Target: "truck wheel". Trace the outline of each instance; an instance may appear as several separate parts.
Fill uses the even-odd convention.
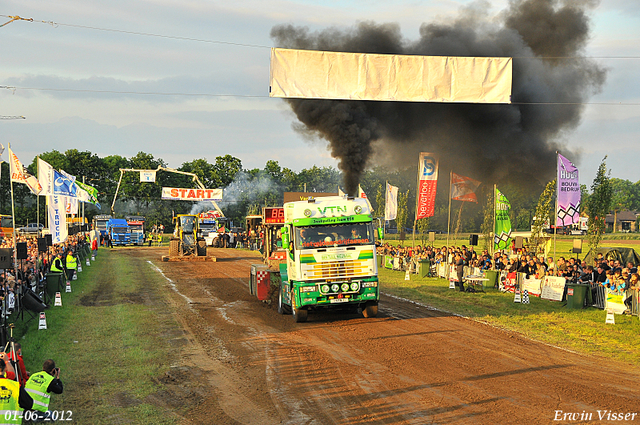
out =
[[[176,239],[172,239],[171,241],[170,239],[170,256],[177,256],[179,255],[180,247],[180,241]]]
[[[283,315],[286,314],[291,314],[291,307],[283,303],[282,297],[282,293],[281,289],[279,289],[278,294],[278,313]]]
[[[364,317],[367,318],[372,318],[377,316],[378,312],[378,305],[376,304],[368,304],[362,311]]]
[[[292,312],[294,320],[298,323],[307,321],[308,314],[308,310],[304,309],[294,308],[293,307]]]
[[[207,248],[206,241],[203,240],[199,240],[197,244],[197,256],[206,256]]]

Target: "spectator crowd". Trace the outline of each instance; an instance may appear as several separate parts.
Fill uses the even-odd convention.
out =
[[[377,247],[377,255],[388,256],[398,258],[401,270],[415,270],[417,264],[422,260],[428,260],[432,267],[436,267],[442,263],[456,267],[461,265],[477,268],[482,271],[490,270],[523,273],[528,278],[541,279],[546,276],[553,276],[564,277],[568,283],[597,283],[607,288],[610,292],[628,295],[625,300],[627,307],[631,307],[631,299],[630,290],[640,290],[640,276],[638,272],[638,265],[631,262],[623,265],[618,259],[607,259],[601,254],[596,255],[592,265],[578,258],[559,256],[556,261],[552,256],[546,258],[526,253],[523,249],[511,254],[499,251],[492,255],[486,250],[477,253],[473,246],[446,246],[438,247],[417,245],[415,248],[385,243]]]

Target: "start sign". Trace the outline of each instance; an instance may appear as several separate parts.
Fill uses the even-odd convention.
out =
[[[178,188],[162,187],[162,199],[167,200],[176,200],[199,201],[218,200],[222,200],[222,189],[192,189]]]

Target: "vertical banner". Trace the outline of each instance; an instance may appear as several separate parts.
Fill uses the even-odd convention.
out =
[[[64,210],[65,206],[64,197],[52,195],[47,197],[48,202],[48,210],[49,226],[53,244],[62,243],[67,239],[68,233],[66,225]]]
[[[397,215],[397,203],[398,187],[392,186],[387,181],[386,185],[385,206],[385,220],[387,221],[396,219]]]
[[[564,226],[573,224],[579,222],[579,216],[581,197],[578,170],[574,164],[562,155],[558,154],[557,174],[557,199],[556,226]]]
[[[418,197],[416,215],[416,220],[423,218],[434,216],[435,200],[437,187],[438,169],[438,160],[433,154],[422,152],[419,159],[418,190]]]
[[[511,225],[509,213],[510,213],[510,204],[506,197],[496,188],[495,198],[496,200],[496,210],[494,236],[494,250],[501,250],[509,248],[511,240]]]

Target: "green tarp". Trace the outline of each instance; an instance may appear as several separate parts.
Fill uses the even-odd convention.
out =
[[[601,253],[606,260],[619,260],[621,265],[625,266],[629,261],[636,265],[640,264],[640,257],[633,248],[621,247],[599,247],[594,254],[592,249],[589,251],[585,258],[586,263],[593,266],[593,262],[599,252]]]

